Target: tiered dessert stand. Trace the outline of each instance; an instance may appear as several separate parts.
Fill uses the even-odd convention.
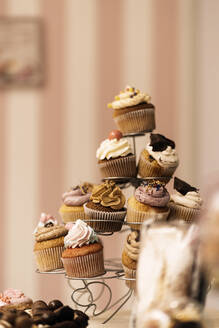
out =
[[[116,301],[112,302],[112,297],[113,295],[112,290],[107,281],[114,279],[123,280],[127,282],[134,282],[135,278],[126,278],[121,263],[121,258],[111,258],[104,261],[105,269],[105,273],[100,276],[90,278],[84,277],[83,278],[69,277],[65,274],[65,270],[61,269],[47,272],[40,272],[37,270],[38,273],[49,274],[64,274],[67,280],[69,285],[73,291],[71,295],[71,298],[76,307],[83,309],[85,313],[90,309],[92,317],[98,316],[110,310],[109,315],[102,324],[104,324],[114,317],[115,314],[126,304],[133,294],[133,289],[129,287],[127,292]],[[169,177],[158,178],[156,177],[141,178],[133,177],[104,177],[102,181],[112,180],[122,189],[132,186],[136,188],[143,182],[145,181],[158,179],[164,181],[169,180]],[[136,137],[144,136],[151,131],[144,131],[139,133],[132,133],[123,135],[124,138],[128,137],[132,139],[134,156],[136,153]],[[140,226],[143,222],[130,222],[128,223],[124,222],[124,226],[135,224]],[[98,303],[101,299],[104,300],[105,305],[100,309],[98,311]],[[106,233],[101,233],[97,232],[97,234],[106,237],[112,235],[114,232]],[[100,287],[100,291],[95,296],[92,288],[92,287]],[[124,228],[117,233],[122,233],[131,229],[129,227]],[[81,287],[74,287],[74,283],[79,281],[81,282]],[[85,299],[87,301],[81,301]]]

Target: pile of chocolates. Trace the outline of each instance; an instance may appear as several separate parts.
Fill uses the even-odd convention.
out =
[[[0,312],[0,327],[3,328],[30,328],[43,327],[66,328],[83,328],[87,327],[89,318],[86,314],[78,310],[74,310],[68,306],[64,306],[62,302],[58,300],[54,300],[46,304],[43,300],[39,300],[34,302],[32,306],[32,310],[28,311],[20,311],[15,309],[4,312]]]

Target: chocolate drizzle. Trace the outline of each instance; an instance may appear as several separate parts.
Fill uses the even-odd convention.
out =
[[[176,177],[174,179],[174,189],[178,191],[180,194],[185,195],[189,192],[193,191],[197,191],[198,189],[194,187],[193,187],[187,183],[180,179]]]
[[[156,152],[157,151],[163,151],[169,146],[173,149],[175,149],[175,145],[174,141],[171,140],[160,134],[155,134],[151,133],[150,138],[150,146],[152,146],[152,150]]]

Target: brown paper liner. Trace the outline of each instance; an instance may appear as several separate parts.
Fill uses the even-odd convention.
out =
[[[99,163],[98,163],[101,173],[102,177],[136,177],[137,170],[136,167],[136,156],[134,155],[130,155],[132,156],[128,156],[116,159],[109,160]]]
[[[153,131],[155,128],[155,112],[154,108],[144,108],[146,109],[137,110],[121,115],[114,117],[114,120],[118,128],[123,134],[130,133],[145,131]]]
[[[141,152],[138,165],[138,172],[139,176],[143,178],[150,177],[169,177],[169,179],[167,182],[169,181],[175,171],[177,167],[178,166],[167,168],[165,168],[160,166],[158,167],[151,164],[145,157],[142,152]]]
[[[175,203],[171,201],[170,203],[169,201],[170,213],[168,220],[183,220],[187,223],[192,223],[197,219],[201,212],[200,210],[186,207]]]
[[[126,211],[110,212],[105,212],[92,209],[88,208],[85,204],[84,207],[86,218],[85,220],[87,224],[91,226],[96,232],[113,232],[120,231],[122,227],[126,215]]]
[[[104,274],[105,273],[103,255],[103,250],[100,251],[95,253],[88,254],[83,256],[79,256],[71,258],[62,258],[62,260],[67,276],[72,277],[77,277],[86,278],[93,277]]]
[[[70,222],[74,222],[79,219],[84,220],[85,218],[85,213],[83,212],[63,212],[59,211],[61,217],[63,222],[66,223]]]
[[[136,270],[129,269],[129,268],[122,264],[125,275],[126,278],[135,279],[136,279]],[[135,290],[136,288],[136,281],[134,280],[126,280],[125,282],[127,286],[128,287]]]
[[[53,247],[41,250],[35,251],[34,252],[36,260],[38,270],[41,272],[50,271],[61,268],[63,268],[63,264],[61,260],[62,253],[64,249],[64,246],[56,246],[58,247]]]
[[[167,220],[168,216],[169,216],[170,210],[160,213],[154,213],[148,212],[138,211],[134,209],[128,205],[127,209],[127,213],[126,220],[127,224],[133,229],[140,230],[141,228],[141,226],[144,221],[152,219],[154,221],[163,221]],[[137,223],[135,224],[130,224],[132,223]]]

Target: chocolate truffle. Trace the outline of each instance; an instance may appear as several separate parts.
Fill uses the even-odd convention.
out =
[[[59,308],[54,311],[55,314],[58,322],[67,321],[73,320],[74,318],[74,310],[68,306],[63,306]]]
[[[53,301],[49,302],[48,306],[50,310],[54,311],[55,310],[63,306],[63,303],[61,301],[57,300],[51,300]]]
[[[15,327],[18,328],[30,328],[32,326],[32,322],[31,318],[28,317],[24,315],[20,316],[18,316],[15,321]]]

